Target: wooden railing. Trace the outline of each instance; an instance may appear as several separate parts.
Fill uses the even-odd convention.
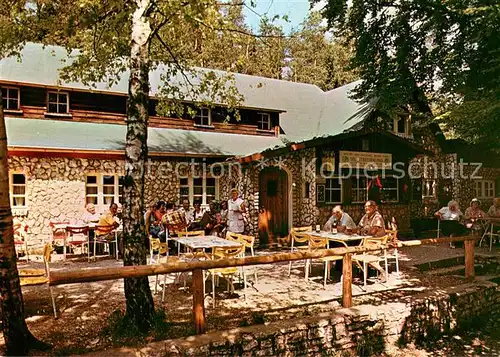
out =
[[[390,244],[384,247],[364,247],[360,246],[336,248],[310,252],[282,253],[260,256],[240,258],[171,263],[152,265],[129,266],[109,268],[98,268],[81,271],[51,271],[49,285],[56,285],[92,282],[127,278],[151,276],[192,271],[193,314],[196,333],[203,333],[205,329],[205,315],[203,270],[219,268],[268,264],[309,259],[316,259],[331,256],[343,256],[342,303],[342,307],[352,307],[352,254],[374,251],[379,251],[385,248],[389,249],[393,247],[411,247],[415,246],[464,241],[465,253],[465,278],[472,280],[474,276],[474,254],[475,240],[481,238],[476,236],[462,236],[464,237],[439,238],[405,241],[399,241],[395,244]]]

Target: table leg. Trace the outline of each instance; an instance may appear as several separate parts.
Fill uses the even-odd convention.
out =
[[[493,235],[493,224],[490,224],[490,246],[489,250],[491,253],[492,249]]]
[[[66,235],[63,240],[63,260],[66,260]]]

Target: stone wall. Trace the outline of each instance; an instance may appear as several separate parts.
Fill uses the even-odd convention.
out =
[[[458,329],[469,326],[473,322],[486,316],[494,318],[500,313],[500,293],[496,284],[488,282],[475,284],[467,284],[452,288],[412,296],[407,302],[390,302],[373,305],[360,305],[350,309],[340,309],[331,313],[322,313],[312,317],[270,323],[266,325],[258,325],[226,331],[219,331],[187,338],[153,343],[139,350],[124,348],[107,352],[115,355],[128,356],[137,355],[160,356],[293,356],[312,356],[339,355],[343,352],[354,352],[362,356],[379,355],[396,343],[404,345],[411,342],[417,342],[451,333]]]
[[[249,220],[246,229],[247,234],[257,235],[258,229],[259,193],[259,175],[262,170],[267,167],[277,167],[285,171],[288,176],[288,184],[291,191],[292,218],[292,226],[307,225],[315,224],[317,212],[316,207],[316,182],[314,161],[315,155],[315,149],[305,149],[282,155],[278,157],[271,157],[243,165],[239,169],[237,164],[231,165],[232,171],[227,170],[219,182],[220,197],[230,197],[230,189],[234,187],[238,188],[249,209]],[[305,197],[305,184],[309,182],[309,197]]]

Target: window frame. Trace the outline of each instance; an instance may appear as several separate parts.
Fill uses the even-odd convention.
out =
[[[368,188],[367,186],[368,182],[368,178],[365,176],[353,176],[349,179],[351,179],[351,203],[365,203],[368,199]],[[360,201],[357,201],[353,199],[358,195],[354,195],[354,191],[363,191],[365,192],[364,199]],[[365,179],[365,184],[363,189],[361,186],[359,186],[360,179]],[[353,183],[353,179],[355,179],[357,184],[354,187]]]
[[[48,114],[55,115],[59,114],[61,115],[65,115],[70,114],[70,96],[69,92],[61,91],[47,91],[46,104],[46,111]],[[62,95],[66,95],[66,112],[60,112],[59,110],[59,106],[64,103],[60,102],[59,96]],[[49,99],[50,94],[55,94],[57,97],[57,102],[50,102]],[[56,104],[57,108],[57,112],[51,112],[50,109],[50,104]]]
[[[197,108],[197,111],[195,116],[194,117],[194,123],[196,126],[207,127],[212,127],[212,112],[211,108],[205,107],[199,107],[201,108]],[[206,110],[208,114],[204,115],[203,111]],[[204,122],[206,118],[208,122],[206,125]],[[200,123],[197,122],[199,119]]]
[[[386,191],[396,191],[396,200],[381,200],[382,203],[399,203],[400,201],[400,194],[399,190],[400,186],[399,181],[400,183],[400,179],[393,177],[396,175],[388,175],[384,178],[382,178],[382,182],[383,181],[388,178],[392,178],[396,180],[396,187],[390,188],[389,189],[383,184],[381,192],[381,195],[383,195],[383,192]]]
[[[257,113],[258,117],[257,124],[257,128],[258,130],[267,131],[272,131],[272,126],[271,117],[270,113],[263,112],[259,112]],[[267,128],[264,128],[264,124],[266,124]],[[266,119],[268,120],[264,120],[264,117],[268,118]],[[262,123],[262,128],[261,126]]]
[[[476,198],[481,199],[491,199],[495,197],[496,189],[496,187],[495,180],[476,180],[475,183],[475,190]],[[489,192],[490,192],[491,189],[492,195],[487,195],[484,193]],[[491,185],[486,189],[485,185],[487,184]],[[480,192],[478,192],[479,187],[480,185]]]
[[[110,204],[106,203],[104,199],[107,198],[112,197],[112,201],[116,203],[123,203],[123,198],[122,193],[120,189],[123,185],[120,184],[124,176],[116,173],[97,172],[99,173],[85,173],[85,204],[89,203],[87,199],[89,197],[94,197],[97,199],[97,203],[95,203],[96,208],[101,212],[105,212],[108,208]],[[112,185],[104,184],[104,176],[114,176],[114,182],[112,186],[114,189],[112,194],[104,194],[104,186],[110,187]],[[96,176],[96,184],[88,184],[86,178],[90,176]],[[97,194],[87,194],[87,187],[97,187]]]
[[[7,96],[5,97],[7,104],[7,106],[2,108],[4,109],[3,110],[7,112],[10,111],[19,111],[20,109],[20,89],[19,87],[5,86],[1,86],[2,90],[6,88],[6,92]],[[12,90],[17,90],[17,99],[17,108],[10,108],[9,105],[9,98],[10,100],[9,91]],[[3,103],[4,98],[3,93],[1,96],[2,101]],[[13,100],[15,99],[13,98],[12,98]]]
[[[343,201],[344,197],[344,193],[343,191],[344,187],[343,183],[343,179],[342,179],[338,177],[333,177],[331,178],[327,178],[324,185],[325,187],[325,199],[324,203],[327,204],[341,204]],[[334,192],[339,191],[340,191],[340,201],[330,201],[327,199],[328,195],[328,191]],[[336,180],[335,181],[339,182],[339,187],[337,188],[328,187],[328,182],[332,180]]]
[[[182,199],[188,198],[191,205],[193,205],[194,201],[200,199],[197,195],[195,199],[194,189],[195,185],[194,184],[194,179],[201,179],[202,183],[201,206],[206,207],[208,206],[207,197],[212,195],[207,195],[207,179],[215,179],[215,189],[214,200],[219,200],[219,179],[212,177],[208,175],[203,175],[202,177],[198,176],[194,177],[193,176],[185,177],[179,177],[179,200],[178,204],[182,204]],[[181,189],[186,187],[188,188],[188,193],[187,197],[180,194]],[[187,185],[181,185],[181,179],[187,179]]]
[[[411,126],[410,123],[411,116],[409,115],[398,115],[397,117],[393,118],[393,126],[392,131],[396,134],[398,134],[409,135]],[[403,119],[404,121],[404,132],[400,132],[398,129],[398,121]]]
[[[25,173],[21,171],[10,171],[9,174],[9,195],[10,205],[12,209],[25,209],[28,207],[27,190],[27,178]],[[24,177],[24,181],[25,183],[23,185],[19,184],[14,184],[14,175],[23,175]],[[14,198],[16,198],[17,197],[23,197],[24,199],[24,205],[18,206],[19,205],[14,205]],[[14,187],[17,186],[24,186],[24,194],[14,194]]]
[[[421,192],[422,198],[436,198],[437,196],[437,183],[435,179],[424,179],[426,178],[422,179],[422,190]],[[432,187],[431,189],[433,193],[432,195],[427,194],[425,194],[429,192],[426,189],[426,184],[428,183],[432,183]]]

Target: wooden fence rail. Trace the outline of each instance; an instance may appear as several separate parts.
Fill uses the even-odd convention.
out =
[[[219,268],[268,264],[310,259],[316,259],[331,256],[343,256],[343,269],[342,306],[347,307],[352,307],[352,254],[359,254],[364,252],[379,251],[383,248],[400,247],[411,247],[415,246],[464,241],[465,253],[465,274],[468,279],[474,279],[474,250],[475,240],[480,238],[476,236],[461,236],[463,237],[436,238],[406,241],[399,241],[394,245],[390,244],[385,247],[364,247],[360,246],[336,248],[310,252],[282,253],[260,256],[240,258],[186,262],[180,262],[151,265],[128,266],[109,268],[95,268],[82,271],[51,271],[49,283],[50,286],[66,284],[92,282],[137,277],[142,277],[192,271],[193,275],[192,283],[193,299],[193,316],[197,333],[203,333],[205,316],[203,285],[203,270]]]

